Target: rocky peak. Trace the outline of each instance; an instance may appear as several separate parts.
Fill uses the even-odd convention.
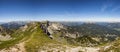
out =
[[[57,30],[66,29],[64,25],[59,23],[54,23],[56,22],[52,23],[51,23],[48,28],[50,27],[55,30]]]

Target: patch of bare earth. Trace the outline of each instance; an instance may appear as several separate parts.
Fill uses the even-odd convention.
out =
[[[7,48],[0,50],[0,52],[26,52],[24,46],[24,42],[17,44],[13,46],[6,49]]]

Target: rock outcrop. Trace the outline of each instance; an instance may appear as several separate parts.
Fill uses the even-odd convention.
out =
[[[7,32],[10,30],[3,28],[1,25],[0,27],[0,41],[4,41],[9,40],[11,39],[10,32]]]

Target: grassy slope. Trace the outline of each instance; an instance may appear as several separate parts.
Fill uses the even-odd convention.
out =
[[[47,44],[52,43],[56,44],[54,43],[58,43],[57,42],[49,38],[48,35],[47,35],[44,33],[43,32],[40,28],[38,24],[35,30],[33,30],[33,33],[32,33],[30,38],[26,41],[25,47],[28,52],[34,52],[41,48],[41,47],[46,45]]]
[[[18,29],[15,33],[12,34],[13,39],[12,39],[8,41],[3,41],[0,45],[0,49],[7,48],[8,48],[18,43],[22,40],[24,39],[24,40],[29,38],[31,33],[33,32],[30,32],[30,29],[32,29],[32,26],[28,26],[30,27],[26,29],[29,29],[25,31],[22,31],[22,29]]]
[[[35,52],[39,50],[37,49],[43,49],[43,47],[47,46],[48,48],[51,47],[56,47],[64,45],[63,44],[55,40],[49,38],[48,35],[45,34],[40,27],[40,23],[35,22],[37,23],[33,24],[28,24],[28,28],[24,31],[22,31],[22,29],[17,30],[16,32],[12,34],[13,39],[8,41],[5,41],[0,44],[0,49],[7,48],[8,48],[15,45],[16,44],[20,43],[21,42],[25,42],[25,48],[27,52]]]
[[[111,51],[116,52],[120,52],[120,39],[117,40],[110,44],[111,46],[107,49],[103,52],[110,52]]]

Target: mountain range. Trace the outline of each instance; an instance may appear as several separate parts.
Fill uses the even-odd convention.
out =
[[[32,22],[12,22],[0,24],[0,52],[43,52],[77,52],[108,52],[112,51],[115,52],[119,52],[120,44],[119,45],[120,38],[119,40],[120,34],[120,23],[112,23],[102,22],[100,23],[96,22],[92,23],[80,22],[56,22],[44,21],[40,22],[34,21],[30,21]]]

